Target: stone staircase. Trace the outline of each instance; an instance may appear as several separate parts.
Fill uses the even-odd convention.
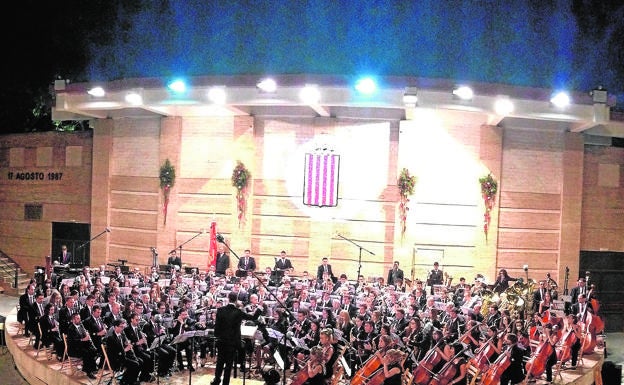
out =
[[[29,276],[7,255],[4,252],[0,251],[0,286],[1,290],[4,294],[16,296],[24,293],[26,287],[30,280]],[[17,286],[15,285],[16,277],[16,269],[17,271]]]

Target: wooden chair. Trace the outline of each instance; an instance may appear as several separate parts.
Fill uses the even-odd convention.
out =
[[[101,346],[103,354],[104,363],[98,374],[98,380],[97,385],[101,384],[104,377],[111,377],[111,378],[108,384],[110,385],[114,385],[118,382],[116,381],[121,378],[124,372],[124,369],[118,370],[119,371],[114,371],[111,366],[109,361],[105,344],[102,344]]]
[[[62,361],[61,370],[63,370],[66,362],[68,363],[70,375],[75,374],[79,370],[82,365],[82,359],[78,357],[73,357],[69,356],[68,349],[67,338],[66,334],[62,334],[64,345],[64,351]]]
[[[41,328],[41,326],[38,322],[37,325],[40,337],[39,346],[37,349],[36,357],[38,357],[39,353],[42,348],[45,350],[47,360],[51,360],[52,358],[54,346],[55,345],[47,345],[49,346],[44,345],[43,341],[42,340],[43,336]]]
[[[468,363],[466,367],[466,375],[468,380],[468,384],[471,385],[475,385],[481,373],[479,371],[477,367]]]

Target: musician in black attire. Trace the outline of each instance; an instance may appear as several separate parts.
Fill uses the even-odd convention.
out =
[[[54,319],[55,308],[54,304],[48,303],[44,309],[45,316],[40,319],[40,324],[42,331],[41,341],[46,346],[48,346],[54,343],[55,353],[58,359],[61,360],[64,353],[64,344],[61,336],[58,322]]]
[[[518,347],[517,342],[518,340],[516,334],[510,333],[505,336],[505,344],[508,348],[500,354],[506,354],[510,356],[510,366],[502,373],[500,383],[502,385],[517,384],[523,381],[525,377],[523,370],[524,366],[523,360],[524,354],[524,349]]]
[[[44,296],[42,292],[38,292],[35,296],[35,301],[29,309],[29,311],[27,327],[30,332],[34,334],[35,338],[35,342],[34,347],[38,348],[41,337],[38,326],[40,318],[44,316],[44,306],[43,302]]]
[[[182,308],[179,313],[173,325],[169,330],[170,335],[173,338],[188,331],[194,330],[193,323],[189,318],[187,309]],[[177,349],[178,370],[184,370],[184,365],[181,352],[184,350],[187,358],[187,366],[191,372],[194,372],[195,370],[192,364],[193,354],[191,347],[191,339],[187,339],[187,340],[178,344]]]
[[[434,295],[434,285],[443,285],[444,281],[443,275],[443,271],[439,269],[439,263],[436,261],[433,266],[434,266],[433,270],[430,271],[427,280],[426,284],[430,286],[430,294]]]
[[[399,269],[399,262],[395,261],[393,265],[393,268],[388,271],[387,282],[386,280],[387,285],[397,285],[397,281],[398,279],[403,280],[404,278],[404,274],[403,270]]]
[[[147,340],[148,345],[151,346],[157,337],[161,337],[163,340],[156,349],[158,357],[158,375],[162,377],[168,375],[174,364],[176,353],[175,348],[165,343],[164,338],[166,334],[165,328],[160,324],[161,320],[161,316],[159,315],[158,310],[152,310],[150,321],[145,324],[142,330]]]
[[[29,285],[25,290],[24,294],[19,297],[19,309],[17,314],[17,318],[18,322],[22,323],[22,322],[26,323],[26,326],[28,325],[28,318],[31,306],[35,301],[35,285]],[[29,336],[30,331],[28,327],[26,327],[25,330],[24,336]]]
[[[225,275],[225,271],[230,267],[230,263],[229,256],[224,252],[224,248],[220,243],[218,252],[216,256],[216,268],[215,270],[216,274],[221,275],[219,276]]]
[[[97,367],[96,362],[97,354],[97,350],[92,341],[88,333],[81,323],[80,315],[76,313],[71,316],[72,324],[68,327],[67,334],[68,354],[72,357],[80,357],[83,361],[83,367],[82,369],[90,379],[96,379]]]
[[[106,338],[106,346],[109,362],[113,370],[118,371],[122,368],[126,368],[125,369],[120,385],[133,385],[137,383],[140,370],[140,364],[133,352],[132,344],[127,339],[123,331],[127,323],[122,317],[113,321],[113,332],[110,336]]]
[[[149,352],[148,349],[147,340],[140,330],[139,325],[140,316],[135,313],[130,318],[130,322],[124,330],[125,335],[132,344],[134,353],[137,357],[140,364],[141,372],[139,379],[141,381],[150,382],[152,372],[154,371],[154,357],[152,356],[153,352]]]
[[[62,334],[68,334],[68,329],[72,322],[72,316],[74,313],[74,303],[75,301],[73,297],[69,296],[66,300],[64,306],[59,309],[59,313],[58,317],[60,330]]]
[[[217,347],[218,351],[215,377],[210,385],[219,385],[223,377],[223,385],[229,385],[232,366],[235,356],[236,351],[241,347],[241,324],[243,320],[257,320],[261,313],[260,308],[252,315],[246,313],[235,306],[236,298],[236,293],[228,293],[229,304],[221,307],[217,311],[215,325],[215,336],[217,339]]]
[[[101,346],[103,338],[107,335],[107,329],[105,324],[101,318],[101,313],[102,311],[100,305],[94,305],[91,310],[91,316],[83,321],[83,324],[85,328],[89,333],[93,342],[97,349],[99,354],[102,355],[102,351]],[[103,364],[103,361],[100,362],[100,368]]]

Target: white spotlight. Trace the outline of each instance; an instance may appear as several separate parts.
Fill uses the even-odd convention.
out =
[[[224,88],[222,87],[211,87],[208,92],[207,96],[210,101],[215,104],[221,105],[225,104],[226,98],[226,93]]]
[[[277,86],[276,81],[270,78],[268,78],[261,80],[257,85],[257,87],[262,91],[268,93],[272,93],[276,92]]]
[[[508,115],[514,111],[514,105],[510,99],[501,97],[496,100],[494,104],[494,109],[497,115],[501,116],[505,116]]]
[[[87,91],[88,94],[94,97],[101,97],[105,96],[106,92],[105,91],[102,87],[98,86],[93,88]]]
[[[319,104],[321,93],[316,85],[307,85],[303,88],[302,88],[299,94],[300,100],[304,103],[309,105],[314,104]]]
[[[470,100],[472,99],[474,95],[473,91],[470,87],[466,86],[461,86],[453,90],[453,94],[457,97],[462,100]]]
[[[139,93],[133,92],[129,92],[131,93],[126,94],[125,99],[126,102],[132,105],[139,105],[143,104],[143,100],[141,95]]]
[[[185,82],[182,80],[175,80],[168,85],[168,88],[172,91],[176,93],[181,94],[185,92],[187,87]]]
[[[570,98],[568,94],[564,92],[560,92],[556,94],[550,99],[550,101],[554,106],[559,108],[563,108],[569,105],[570,103]]]
[[[355,88],[358,92],[365,95],[369,95],[373,94],[376,90],[377,87],[375,81],[371,78],[367,77],[360,80],[356,83]]]

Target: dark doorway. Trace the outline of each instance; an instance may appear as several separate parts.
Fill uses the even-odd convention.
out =
[[[605,330],[608,332],[620,332],[624,331],[624,322],[622,316],[624,312],[624,252],[596,251],[581,251],[579,264],[580,272],[580,276],[589,276],[589,285],[594,284],[597,295],[600,305],[599,314],[603,319],[605,323]],[[570,277],[573,287],[578,277]]]
[[[71,255],[69,262],[70,268],[80,268],[84,266],[88,266],[90,261],[90,248],[88,243],[90,238],[90,225],[81,223],[52,222],[52,260],[61,263],[62,249],[63,244],[67,246],[67,250]]]

